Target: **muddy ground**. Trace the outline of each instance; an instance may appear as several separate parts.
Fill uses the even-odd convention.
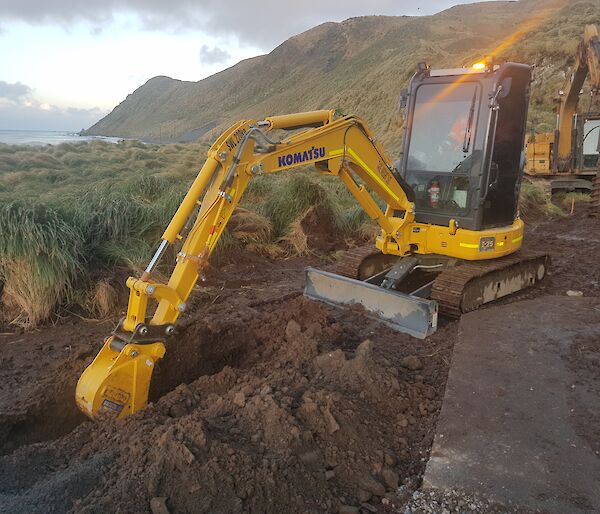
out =
[[[166,513],[305,512],[404,512],[404,505],[419,486],[431,446],[457,332],[457,321],[441,319],[437,333],[423,342],[394,332],[354,310],[339,310],[302,298],[304,266],[324,264],[321,256],[272,261],[246,252],[214,272],[196,293],[154,377],[150,407],[126,420],[99,425],[84,419],[75,408],[73,397],[76,380],[112,327],[112,322],[85,321],[72,317],[30,334],[0,334],[0,512]],[[536,288],[520,294],[521,298],[580,291],[587,296],[599,296],[600,221],[589,217],[583,206],[571,218],[529,221],[525,246],[552,254],[551,273]]]

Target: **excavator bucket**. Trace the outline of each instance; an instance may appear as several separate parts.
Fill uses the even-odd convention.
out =
[[[161,358],[165,352],[164,344],[159,342],[151,344],[125,344],[122,348],[118,348],[113,345],[113,337],[109,337],[91,365],[82,374],[76,387],[76,401],[82,412],[92,419],[115,418],[122,418],[143,408],[147,405],[149,386],[155,362]]]
[[[365,282],[309,267],[306,271],[306,284],[304,294],[309,298],[321,301],[334,306],[348,306],[359,305],[363,307],[369,317],[380,320],[393,329],[421,339],[433,334],[437,328],[438,305],[435,301],[406,294]]]

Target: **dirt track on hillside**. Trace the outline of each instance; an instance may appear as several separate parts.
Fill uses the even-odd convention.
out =
[[[0,335],[0,512],[151,512],[201,512],[337,512],[342,505],[361,507],[363,511],[398,512],[419,483],[430,449],[457,330],[456,322],[441,319],[438,332],[424,342],[396,333],[356,311],[342,311],[302,298],[303,267],[320,262],[317,258],[272,261],[246,253],[236,261],[217,270],[193,297],[189,310],[156,373],[149,408],[124,421],[98,425],[85,420],[74,407],[73,394],[78,375],[97,350],[112,324],[66,320],[59,325],[30,334]],[[527,248],[547,251],[552,255],[551,274],[535,289],[520,294],[520,298],[578,290],[589,296],[598,296],[600,277],[600,223],[582,213],[556,221],[530,221],[526,239]]]

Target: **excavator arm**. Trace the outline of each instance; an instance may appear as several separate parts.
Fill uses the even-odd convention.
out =
[[[410,253],[410,230],[415,217],[412,191],[395,173],[390,159],[374,139],[366,123],[353,115],[337,117],[334,111],[325,110],[265,118],[261,121],[248,120],[238,122],[222,134],[208,151],[208,157],[163,235],[159,247],[142,276],[138,278],[130,277],[127,282],[130,292],[127,314],[104,344],[96,358],[80,377],[76,392],[76,400],[82,411],[90,417],[123,417],[144,408],[147,404],[150,381],[155,364],[164,356],[166,338],[174,332],[174,323],[186,307],[186,302],[217,244],[232,214],[254,176],[296,169],[311,164],[322,174],[338,176],[369,216],[383,229],[376,244],[383,252],[401,256]],[[182,242],[172,274],[166,285],[153,280],[152,274],[168,247]],[[269,133],[278,130],[301,130],[279,141],[272,140]],[[372,195],[376,195],[388,206],[384,212]],[[151,316],[147,313],[152,303],[157,306]]]
[[[557,157],[554,162],[559,171],[567,171],[571,163],[573,139],[573,116],[577,110],[580,92],[587,77],[589,76],[591,91],[597,95],[600,91],[600,41],[597,27],[593,25],[586,25],[583,38],[579,44],[572,78],[561,98],[558,117],[557,132],[555,139],[558,143]]]

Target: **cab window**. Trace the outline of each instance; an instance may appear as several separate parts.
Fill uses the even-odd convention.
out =
[[[480,89],[476,83],[427,84],[418,88],[414,110],[408,157],[408,170],[425,171],[441,173],[451,173],[455,172],[468,173],[470,169],[468,160],[473,153]]]
[[[418,211],[455,216],[467,216],[469,209],[469,194],[471,182],[472,170],[480,170],[484,153],[475,146],[478,113],[482,88],[475,82],[456,82],[448,84],[424,84],[417,89],[409,143],[406,170],[406,179],[415,192]]]
[[[598,161],[600,149],[600,120],[588,120],[584,125],[583,152],[583,168],[596,168]]]

